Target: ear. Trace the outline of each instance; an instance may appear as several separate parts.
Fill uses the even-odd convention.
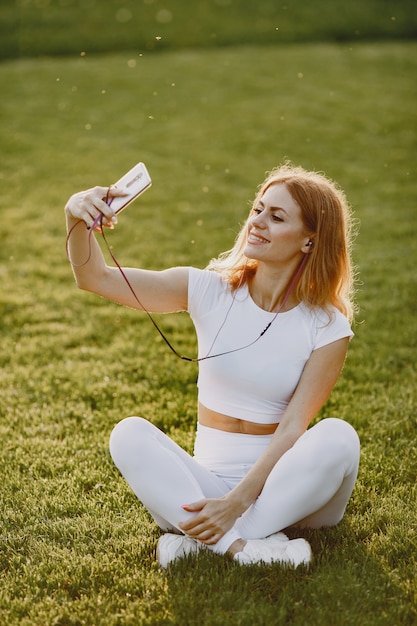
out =
[[[314,241],[310,238],[304,245],[301,250],[302,252],[307,254],[312,252],[312,249],[314,245]]]

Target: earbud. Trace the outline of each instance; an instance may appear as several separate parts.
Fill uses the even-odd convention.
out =
[[[312,247],[314,244],[314,242],[310,239],[306,245],[310,247]]]

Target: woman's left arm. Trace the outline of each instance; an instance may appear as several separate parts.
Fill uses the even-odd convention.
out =
[[[349,339],[343,338],[314,351],[305,366],[293,396],[268,447],[241,482],[222,499],[207,499],[184,506],[185,510],[196,513],[190,520],[180,525],[183,531],[209,545],[216,543],[234,524],[237,518],[244,513],[259,495],[271,470],[285,452],[291,448],[298,439],[307,429],[309,424],[328,398],[342,370],[346,355]]]

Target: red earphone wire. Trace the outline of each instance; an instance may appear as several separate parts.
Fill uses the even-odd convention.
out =
[[[161,337],[169,348],[176,356],[182,360],[196,363],[205,360],[222,356],[243,350],[252,346],[263,336],[274,322],[283,309],[303,270],[309,255],[305,254],[294,276],[279,308],[273,318],[255,340],[241,347],[211,355],[210,353],[220,332],[235,301],[235,297],[233,296],[232,302],[226,314],[226,317],[215,337],[207,355],[203,357],[188,357],[181,354],[177,351],[155,321],[153,317],[141,302],[125,273],[112,251],[109,245],[102,226],[103,215],[101,213],[94,221],[89,231],[89,253],[86,261],[80,264],[74,264],[71,259],[69,253],[69,239],[75,227],[84,222],[80,220],[74,224],[68,232],[66,240],[66,252],[68,260],[74,267],[81,267],[87,264],[91,257],[91,237],[94,229],[100,223],[101,233],[104,241],[111,257],[121,274],[134,298],[141,308],[146,314]]]

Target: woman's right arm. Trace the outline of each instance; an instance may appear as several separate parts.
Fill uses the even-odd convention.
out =
[[[131,268],[123,268],[124,273],[141,303],[143,308],[135,298],[120,271],[117,267],[108,266],[93,233],[89,231],[97,217],[102,213],[104,226],[111,227],[114,223],[114,213],[104,200],[107,194],[107,188],[97,187],[72,195],[66,205],[65,211],[69,236],[68,243],[68,251],[76,282],[79,288],[95,293],[120,304],[141,310],[145,309],[151,312],[170,312],[186,310],[188,302],[188,267],[176,267],[161,271],[154,271]],[[120,195],[116,189],[110,189],[110,197]]]

